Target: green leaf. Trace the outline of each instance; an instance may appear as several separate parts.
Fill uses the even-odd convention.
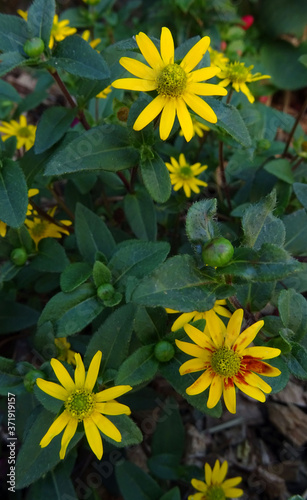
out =
[[[293,190],[301,204],[303,205],[306,210],[307,206],[307,184],[303,183],[295,182],[293,185]]]
[[[72,263],[68,265],[61,275],[60,280],[60,284],[62,292],[71,292],[77,288],[86,281],[92,274],[92,269],[87,263],[83,262],[78,262],[76,263]]]
[[[53,422],[55,416],[44,409],[36,413],[35,418],[31,425],[19,452],[16,463],[16,488],[21,489],[36,481],[46,473],[54,468],[56,464],[60,462],[59,456],[61,436],[56,436],[46,448],[40,448],[39,443]],[[83,433],[77,433],[73,438],[68,448],[68,453],[76,445],[83,435]]]
[[[117,376],[115,380],[115,385],[127,384],[134,387],[139,384],[149,381],[154,377],[159,367],[159,363],[154,355],[154,345],[146,345],[148,346],[143,346],[138,349],[122,363],[119,368]]]
[[[302,295],[298,293],[293,289],[286,290],[282,290],[278,298],[278,309],[283,323],[285,327],[295,332],[295,336],[294,340],[298,342],[306,335],[307,331],[307,301]]]
[[[146,308],[142,306],[138,306],[135,318],[134,329],[137,336],[142,344],[148,345],[149,344],[156,343],[164,336],[166,332],[167,320],[167,314],[164,308]]]
[[[150,457],[147,462],[150,472],[160,479],[169,480],[178,480],[182,478],[182,473],[177,456],[169,452]]]
[[[12,85],[11,85],[7,82],[3,80],[0,80],[0,91],[1,99],[5,99],[18,103],[22,100],[19,94]]]
[[[86,131],[53,155],[47,163],[46,168],[45,175],[59,175],[76,172],[83,172],[102,170],[114,172],[132,167],[138,164],[139,160],[139,152],[134,148],[129,145],[129,142],[127,130],[123,127],[111,124],[105,124]]]
[[[281,357],[271,359],[267,360],[268,364],[277,368],[281,371],[281,374],[276,377],[265,377],[260,375],[263,380],[271,386],[272,390],[271,395],[279,392],[285,388],[289,381],[289,377],[290,375],[289,370],[287,364]],[[272,347],[278,347],[277,345],[275,346],[272,343]]]
[[[307,45],[306,42],[302,43],[299,47],[295,47],[290,43],[283,40],[277,40],[279,41],[270,42],[263,44],[260,52],[261,60],[266,72],[272,77],[271,82],[279,88],[287,90],[295,90],[306,87],[307,69],[298,60],[300,56],[305,54]]]
[[[18,52],[24,55],[23,46],[27,40],[31,35],[27,22],[19,16],[8,15],[4,14],[0,14],[0,51],[9,53],[14,52]],[[1,60],[3,56],[1,53]]]
[[[13,227],[19,227],[24,221],[26,216],[28,201],[28,191],[24,175],[17,162],[7,159],[3,162],[3,166],[0,170],[0,220]]]
[[[185,432],[177,401],[172,398],[165,399],[165,401],[157,423],[155,431],[152,438],[152,455],[157,455],[170,453],[176,457],[178,463],[183,455],[185,447]]]
[[[251,137],[239,111],[233,106],[229,104],[225,104],[217,99],[215,98],[206,97],[205,100],[212,108],[216,114],[218,119],[216,126],[226,132],[240,144],[245,147],[250,147],[252,143],[251,142]]]
[[[181,496],[179,488],[176,486],[163,495],[160,499],[161,500],[181,500]]]
[[[38,37],[44,41],[46,49],[48,47],[50,38],[51,30],[53,25],[53,21],[55,13],[55,0],[34,0],[29,9],[28,14],[27,23],[33,37]]]
[[[257,13],[257,17],[259,20],[259,27],[267,33],[270,38],[276,38],[286,33],[296,35],[299,39],[302,35],[305,27],[305,20],[307,16],[307,6],[305,2],[301,2],[301,0],[294,0],[290,2],[287,0],[278,0],[278,2],[274,1],[268,2],[262,1],[259,9]]]
[[[298,60],[299,60],[299,62],[305,66],[307,69],[307,54],[303,54],[305,55],[300,56]]]
[[[307,224],[307,217],[305,209],[301,209],[283,217],[282,219],[284,223],[286,230],[286,241],[284,246],[286,250],[295,255],[307,255],[307,234],[306,230]]]
[[[47,238],[42,240],[39,244],[39,249],[38,253],[31,262],[33,269],[43,272],[59,273],[63,271],[69,263],[69,261],[67,257],[64,249],[59,242],[51,238]]]
[[[117,427],[121,434],[122,438],[120,442],[115,441],[102,433],[102,438],[118,448],[121,448],[135,445],[141,443],[143,439],[143,435],[138,427],[133,421],[133,420],[126,415],[117,415],[115,416],[107,415],[107,418]]]
[[[60,68],[74,75],[94,80],[107,80],[110,76],[110,72],[106,63],[100,54],[90,46],[91,45],[78,35],[74,35],[66,38],[62,41],[58,43],[53,53],[53,57],[49,59],[48,64],[52,65],[56,68]]]
[[[28,328],[36,324],[39,317],[38,311],[27,306],[2,297],[1,296],[0,307],[0,334],[6,334],[14,332]]]
[[[61,139],[70,126],[74,118],[77,114],[77,108],[72,109],[60,107],[51,107],[44,111],[38,123],[36,134],[34,149],[36,154],[40,154],[48,149]]]
[[[138,189],[132,194],[128,193],[124,199],[124,209],[127,220],[134,234],[140,239],[152,241],[156,241],[157,231],[157,225],[155,208],[151,198],[145,191]]]
[[[60,411],[63,405],[63,401],[57,399],[49,395],[43,391],[36,385],[35,384],[33,391],[35,396],[44,408],[55,415],[57,415]],[[57,355],[56,353],[55,356]]]
[[[140,165],[141,170],[141,174],[146,188],[153,200],[159,203],[163,203],[167,201],[171,194],[171,185],[170,176],[167,168],[164,161],[160,157],[156,152],[153,152],[153,158],[149,158],[142,161]]]
[[[71,335],[80,331],[93,321],[94,318],[103,310],[104,306],[96,297],[96,289],[90,284],[84,284],[70,293],[60,292],[51,298],[45,307],[40,317],[38,324],[39,326],[50,320],[54,325],[57,337],[64,337]]]
[[[109,263],[109,267],[112,273],[114,280],[114,284],[123,285],[129,276],[134,276],[137,278],[141,278],[149,273],[165,260],[169,252],[170,248],[168,242],[145,242],[133,240],[123,242],[117,247],[118,249]]]
[[[204,244],[220,234],[218,226],[214,219],[216,217],[217,201],[216,199],[209,199],[207,200],[203,200],[196,202],[189,208],[186,219],[186,229],[187,235],[190,241],[195,244],[200,243]]]
[[[106,265],[99,261],[96,261],[93,268],[93,277],[95,285],[98,288],[101,284],[111,283],[112,277],[111,271],[110,271]]]
[[[270,194],[258,203],[250,206],[244,213],[242,221],[242,225],[245,237],[245,245],[258,250],[260,249],[263,243],[271,243],[282,247],[285,240],[285,228],[283,222],[272,214],[276,204],[276,192],[272,191]]]
[[[2,76],[9,72],[18,66],[25,65],[23,64],[27,61],[19,52],[11,51],[13,52],[8,52],[1,54],[0,55],[0,76]]]
[[[160,500],[163,493],[158,484],[145,472],[131,462],[125,462],[116,466],[115,473],[119,488],[124,500]]]
[[[291,169],[290,162],[286,159],[278,158],[280,159],[275,159],[270,161],[264,165],[264,169],[268,172],[287,183],[292,184],[293,184],[294,180],[294,176],[292,171]]]
[[[297,343],[293,343],[291,353],[286,356],[287,364],[288,368],[293,375],[297,378],[303,380],[307,380],[307,351],[304,347]]]
[[[85,359],[89,363],[98,350],[102,350],[102,361],[101,366],[103,371],[107,368],[118,369],[127,357],[133,326],[135,309],[133,304],[127,304],[120,307],[113,312],[108,317],[92,337],[88,345],[86,352]]]
[[[88,263],[94,264],[97,252],[102,252],[108,259],[113,255],[115,248],[115,242],[109,230],[106,225],[100,217],[79,203],[77,203],[76,214],[75,229],[78,247],[81,254]]]
[[[265,287],[262,282],[250,282],[246,284],[236,286],[236,294],[237,298],[244,309],[248,309],[250,311],[259,311],[263,308],[269,303],[272,298],[273,294],[275,290],[276,282],[274,281],[269,283],[266,283]]]

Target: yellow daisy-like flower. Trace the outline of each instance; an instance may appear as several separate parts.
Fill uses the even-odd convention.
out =
[[[3,121],[0,127],[0,132],[3,132],[2,140],[5,141],[11,137],[16,135],[17,141],[17,150],[24,146],[27,151],[32,147],[35,141],[35,136],[37,127],[33,125],[28,124],[25,116],[21,115],[18,122],[17,120],[12,120],[8,122]]]
[[[90,30],[86,30],[82,33],[82,37],[85,41],[89,42],[90,46],[94,49],[98,46],[101,41],[101,39],[99,38],[89,41],[90,37]]]
[[[173,324],[171,330],[173,332],[178,330],[188,323],[196,321],[202,319],[206,319],[207,315],[209,311],[201,312],[197,311],[194,311],[181,314]],[[220,315],[226,317],[231,318],[231,313],[228,309],[222,306],[228,305],[227,304],[226,300],[216,300],[214,306],[211,310]],[[166,308],[167,313],[177,313],[181,312],[172,309]]]
[[[218,83],[223,87],[227,86],[231,83],[233,88],[237,92],[241,91],[246,96],[250,103],[253,103],[255,99],[246,84],[252,82],[268,78],[272,78],[268,75],[261,75],[259,72],[253,75],[251,71],[254,66],[252,65],[247,68],[243,62],[235,62],[227,65],[222,68],[222,69],[217,75],[222,81]]]
[[[0,220],[0,235],[1,237],[5,237],[6,236],[7,228],[7,224]],[[34,196],[39,193],[39,190],[37,189],[30,189],[28,192],[28,198],[30,198],[33,196]],[[28,216],[31,215],[32,211],[32,206],[29,204],[28,203],[27,211],[26,215]]]
[[[77,30],[76,28],[72,28],[68,26],[69,24],[69,20],[65,20],[59,21],[58,19],[58,15],[55,15],[53,21],[53,25],[51,31],[49,44],[49,48],[52,49],[56,40],[58,42],[63,40],[68,36],[75,34]]]
[[[190,395],[200,394],[210,386],[209,396],[207,404],[208,408],[214,408],[223,394],[226,407],[232,413],[236,413],[236,397],[235,386],[249,396],[261,402],[265,402],[265,395],[271,392],[271,388],[259,375],[274,377],[280,375],[280,370],[268,364],[262,360],[274,358],[280,355],[280,349],[275,348],[258,346],[248,347],[264,324],[262,320],[255,323],[240,334],[243,317],[243,309],[238,309],[231,317],[226,328],[222,320],[211,310],[207,312],[206,319],[207,325],[206,334],[189,324],[184,325],[185,332],[196,345],[176,340],[178,348],[195,358],[184,363],[179,370],[181,375],[201,371],[205,372],[185,391]]]
[[[50,237],[53,238],[61,238],[64,234],[69,235],[69,231],[64,228],[53,223],[48,220],[41,217],[37,217],[36,211],[32,220],[26,218],[25,223],[29,231],[31,237],[35,244],[37,249],[38,244],[42,239]],[[68,220],[62,220],[58,221],[65,226],[69,226],[73,223]],[[52,218],[57,208],[57,207],[55,207],[47,212]]]
[[[67,361],[67,363],[75,365],[76,364],[75,360],[75,356],[76,352],[70,349],[71,345],[64,336],[63,338],[55,338],[54,341],[55,344],[58,349],[59,353],[57,357],[58,360]]]
[[[242,481],[242,477],[237,477],[225,480],[228,470],[228,464],[225,460],[221,466],[219,460],[216,460],[213,470],[207,462],[204,467],[205,478],[205,482],[196,479],[192,479],[191,484],[198,492],[188,497],[188,500],[224,500],[227,498],[237,498],[243,495],[243,490],[235,487]]]
[[[124,414],[129,415],[131,412],[129,407],[115,401],[116,398],[130,391],[132,387],[128,385],[116,386],[94,394],[93,390],[98,376],[102,354],[99,350],[93,357],[86,376],[84,365],[80,354],[75,354],[76,367],[73,381],[70,375],[61,362],[54,358],[51,361],[51,365],[61,385],[38,378],[36,382],[40,389],[51,396],[62,401],[64,405],[64,410],[55,420],[40,442],[42,448],[48,446],[52,439],[65,429],[61,441],[60,458],[64,459],[67,447],[75,433],[79,422],[83,422],[85,432],[89,445],[96,456],[100,460],[103,454],[103,445],[99,430],[104,434],[117,442],[123,440],[117,427],[103,415],[119,415]]]
[[[195,113],[211,123],[217,123],[217,116],[210,106],[198,96],[211,96],[215,95],[222,96],[228,93],[219,91],[220,86],[201,82],[210,79],[217,74],[218,69],[210,67],[193,70],[202,59],[210,44],[209,36],[204,37],[192,47],[178,65],[174,60],[174,44],[171,32],[168,28],[163,27],[161,32],[160,53],[154,44],[146,34],[141,32],[136,37],[136,41],[141,52],[149,66],[135,59],[124,57],[120,59],[120,64],[128,71],[139,78],[127,78],[119,79],[112,83],[113,87],[127,90],[146,91],[156,90],[158,95],[148,104],[135,121],[133,128],[138,131],[146,126],[162,112],[160,122],[160,138],[165,141],[170,133],[177,115],[181,127],[186,140],[190,141],[194,134],[193,125],[187,106],[191,108]]]
[[[222,70],[229,61],[229,58],[224,55],[224,53],[220,52],[209,47],[208,52],[209,50],[210,58],[210,62],[212,67],[216,67]]]
[[[199,121],[193,116],[191,116],[192,120],[193,128],[193,136],[197,135],[197,136],[202,138],[204,135],[204,131],[210,131],[210,128]],[[179,135],[182,136],[184,135],[182,130],[180,130]]]
[[[200,162],[193,165],[188,164],[183,153],[179,154],[179,164],[176,159],[172,157],[170,159],[172,163],[165,163],[170,173],[170,180],[174,190],[177,191],[183,187],[186,197],[191,197],[191,191],[197,193],[201,192],[198,186],[207,186],[209,185],[205,182],[196,178],[197,176],[208,168],[207,166],[201,166]]]
[[[112,92],[112,86],[110,85],[104,89],[98,94],[97,93],[96,98],[100,98],[104,99],[108,97],[107,96]]]

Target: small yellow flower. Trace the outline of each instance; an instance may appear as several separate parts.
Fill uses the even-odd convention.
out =
[[[53,223],[48,220],[41,217],[38,217],[36,212],[34,212],[33,220],[27,219],[25,220],[25,224],[29,231],[31,237],[35,244],[37,249],[38,244],[42,239],[50,237],[53,238],[61,238],[63,234],[69,235],[69,231],[62,227]],[[73,223],[68,220],[61,220],[60,223],[65,226],[69,226]],[[50,217],[53,217],[57,207],[55,207],[47,212]]]
[[[101,41],[100,37],[91,41],[89,41],[90,37],[90,30],[86,30],[82,33],[82,37],[85,41],[89,42],[90,46],[94,49],[98,46]]]
[[[237,477],[225,480],[228,470],[228,464],[225,460],[221,466],[219,460],[216,460],[213,470],[207,462],[204,468],[205,478],[205,482],[196,479],[192,479],[191,484],[198,492],[188,497],[188,500],[224,500],[227,498],[237,498],[243,495],[243,490],[235,487],[242,481],[242,477]]]
[[[198,186],[208,186],[207,183],[196,178],[197,176],[208,168],[207,166],[201,166],[201,163],[197,163],[193,165],[188,164],[183,153],[179,154],[179,164],[176,159],[172,157],[170,159],[172,163],[165,163],[170,173],[170,179],[175,191],[177,191],[183,187],[186,197],[191,197],[191,191],[197,193],[201,192]]]
[[[7,224],[3,222],[0,219],[0,235],[1,237],[5,237],[6,236],[7,228]],[[28,192],[28,198],[30,198],[34,196],[39,193],[39,190],[37,189],[30,189]],[[28,203],[27,211],[26,215],[28,216],[31,215],[32,211],[32,206],[29,204]]]
[[[24,11],[20,9],[17,9],[17,13],[26,21],[27,21],[28,15],[27,11]]]
[[[3,222],[0,219],[0,235],[1,237],[5,237],[6,236],[7,228],[7,224]]]
[[[145,108],[138,117],[133,126],[134,130],[138,131],[144,128],[162,112],[160,122],[160,138],[165,141],[170,133],[177,115],[181,127],[186,140],[190,141],[194,134],[192,120],[187,106],[204,119],[211,123],[217,123],[217,116],[210,106],[198,96],[227,95],[226,91],[222,92],[218,89],[219,85],[200,83],[211,78],[217,74],[218,69],[210,67],[193,70],[202,59],[210,44],[210,40],[208,36],[202,38],[192,47],[179,64],[174,61],[174,44],[171,32],[168,28],[163,27],[161,32],[160,53],[154,44],[146,34],[141,32],[135,37],[138,46],[148,65],[132,58],[124,57],[120,59],[120,64],[128,71],[139,78],[127,78],[119,79],[112,83],[113,87],[129,90],[133,90],[146,92],[156,90],[158,95]]]
[[[25,116],[21,115],[19,119],[19,122],[15,120],[8,122],[3,121],[0,127],[0,131],[4,134],[1,139],[4,141],[15,135],[17,139],[17,150],[24,146],[27,151],[32,147],[35,141],[35,136],[37,127],[33,125],[28,125],[27,120]]]
[[[207,328],[205,333],[189,324],[184,325],[185,332],[195,344],[175,340],[177,345],[183,352],[195,357],[182,365],[179,370],[181,375],[201,371],[205,371],[191,386],[186,389],[187,394],[192,395],[200,394],[210,386],[209,396],[207,404],[208,408],[214,408],[223,394],[226,407],[232,413],[236,413],[236,398],[235,385],[248,396],[265,403],[265,395],[271,392],[271,388],[258,374],[268,377],[274,377],[280,375],[280,370],[266,363],[263,359],[271,359],[280,355],[280,349],[275,348],[258,346],[248,347],[262,327],[265,322],[259,321],[240,333],[243,316],[243,309],[238,309],[231,317],[226,328],[223,322],[213,310],[208,311],[206,317]]]
[[[197,136],[202,138],[204,135],[204,131],[210,131],[210,128],[199,121],[192,115],[191,114],[193,129],[193,136],[197,135]],[[182,136],[184,135],[182,130],[180,130],[179,135]]]
[[[55,15],[53,21],[53,25],[51,31],[50,39],[49,44],[49,48],[52,49],[54,45],[55,41],[60,41],[64,40],[67,36],[73,35],[77,30],[76,28],[72,28],[68,26],[69,24],[69,20],[65,20],[59,21],[58,19],[58,15]]]
[[[98,376],[102,354],[99,350],[93,357],[86,376],[84,365],[80,354],[75,354],[76,367],[73,381],[70,375],[61,362],[54,358],[51,361],[51,365],[61,385],[39,378],[35,381],[40,389],[51,396],[62,401],[64,405],[64,410],[56,419],[40,442],[42,448],[48,446],[52,439],[64,430],[61,442],[60,459],[64,459],[67,447],[75,433],[79,422],[83,422],[85,432],[89,445],[96,456],[100,460],[103,454],[103,446],[100,431],[118,443],[123,439],[117,427],[103,415],[129,415],[131,412],[129,407],[115,401],[116,398],[130,391],[132,387],[128,385],[116,386],[97,393],[93,392]]]
[[[58,349],[59,353],[57,357],[57,359],[63,361],[67,361],[67,363],[75,365],[75,356],[76,352],[70,349],[71,345],[64,336],[63,338],[55,338],[54,341],[55,344]]]
[[[108,94],[110,94],[112,91],[112,86],[110,85],[107,87],[98,94],[97,93],[96,98],[100,98],[104,99],[107,98]]]
[[[203,312],[195,311],[190,312],[181,314],[173,324],[171,330],[173,332],[178,330],[188,323],[196,321],[202,319],[206,319],[208,311]],[[231,318],[231,312],[227,308],[223,307],[227,304],[226,300],[216,300],[214,306],[211,310],[220,315],[226,317]],[[172,309],[166,308],[166,313],[177,313],[181,312]]]
[[[257,81],[262,79],[271,78],[269,75],[261,75],[260,73],[252,74],[253,65],[246,67],[243,62],[236,62],[225,65],[222,69],[217,75],[222,81],[218,83],[223,87],[227,86],[231,83],[233,88],[237,92],[241,91],[246,96],[250,103],[253,103],[255,99],[246,84],[252,82]]]
[[[209,47],[208,52],[209,50],[211,67],[216,67],[222,70],[229,61],[229,58],[224,55],[224,53],[220,52]]]

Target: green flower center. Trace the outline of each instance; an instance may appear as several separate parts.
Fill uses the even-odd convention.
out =
[[[193,173],[189,165],[184,165],[186,166],[180,167],[180,174],[179,172],[180,177],[184,179],[188,179],[192,177],[193,177]]]
[[[80,421],[89,416],[90,416],[94,409],[95,405],[95,394],[92,393],[83,389],[78,389],[72,392],[65,402],[65,407],[68,412],[72,417],[76,418]]]
[[[43,221],[34,225],[31,229],[32,234],[35,236],[39,237],[43,235],[44,235],[46,228],[47,223]]]
[[[224,347],[217,349],[212,356],[211,361],[211,365],[215,373],[221,375],[225,377],[231,377],[239,372],[241,363],[241,359],[239,355],[234,351],[225,346]]]
[[[182,67],[175,63],[173,64],[169,64],[161,71],[156,80],[157,84],[157,92],[162,95],[166,96],[175,97],[181,96],[184,91],[186,87],[187,81],[187,77],[185,72]]]
[[[213,486],[215,485],[208,487],[207,491],[205,495],[205,499],[208,500],[225,500],[226,498],[225,494],[223,490],[220,486]]]
[[[232,83],[233,82],[238,83],[243,83],[247,81],[249,73],[253,66],[247,67],[245,67],[244,63],[239,62],[235,62],[230,64],[229,65],[225,71],[226,71],[226,78],[230,79]]]
[[[18,134],[20,137],[27,138],[31,136],[31,132],[28,127],[22,127],[18,130]]]

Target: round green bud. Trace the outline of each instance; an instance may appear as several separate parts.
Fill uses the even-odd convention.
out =
[[[11,260],[16,266],[20,266],[24,265],[28,258],[28,257],[27,253],[25,249],[21,247],[22,248],[17,248],[12,251],[10,256]]]
[[[169,361],[173,358],[175,354],[175,350],[173,345],[169,342],[164,340],[158,342],[155,346],[154,350],[154,354],[157,360],[161,362],[165,362]]]
[[[271,142],[267,139],[260,139],[257,143],[258,150],[260,150],[264,151],[269,149],[271,145]]]
[[[46,377],[45,373],[43,371],[36,369],[32,369],[34,370],[31,370],[25,375],[24,380],[24,385],[27,391],[29,392],[33,392],[34,387],[36,383],[36,379],[38,378],[42,378],[45,379]]]
[[[111,284],[107,283],[100,285],[97,290],[97,296],[102,300],[108,300],[112,298],[114,294],[115,291],[113,286]]]
[[[45,46],[44,42],[41,38],[37,37],[32,38],[26,41],[23,47],[24,52],[30,57],[37,57],[42,54],[45,48]]]
[[[230,241],[223,237],[215,238],[205,245],[202,250],[202,258],[204,263],[210,266],[215,267],[223,266],[229,262],[233,256],[234,250],[233,246]]]

